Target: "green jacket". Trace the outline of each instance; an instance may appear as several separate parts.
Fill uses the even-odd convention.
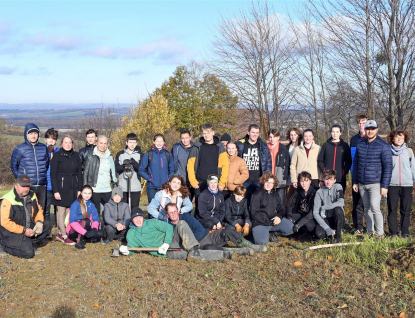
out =
[[[162,221],[155,219],[145,219],[142,228],[137,228],[131,221],[127,236],[127,247],[154,247],[158,248],[164,243],[171,244],[173,236],[174,229],[172,225]],[[153,255],[161,257],[166,257],[166,255],[159,254],[158,252],[149,252]]]

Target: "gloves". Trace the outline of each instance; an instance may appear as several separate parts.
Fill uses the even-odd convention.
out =
[[[247,236],[249,233],[249,224],[247,223],[246,222],[243,228],[243,236]]]
[[[121,245],[119,249],[119,250],[122,254],[127,256],[128,254],[129,256],[129,251],[127,246]]]
[[[296,233],[299,231],[300,227],[298,224],[295,224],[293,227],[293,232]]]
[[[168,222],[168,219],[166,215],[162,213],[159,213],[158,218],[160,220],[166,222]]]
[[[159,247],[158,252],[160,254],[166,255],[164,254],[166,254],[169,247],[169,244],[165,243],[164,243]]]
[[[243,230],[241,225],[237,224],[235,226],[237,232],[242,232]]]
[[[43,231],[43,223],[39,221],[35,224],[35,225],[33,229],[34,233],[35,236],[40,235]]]
[[[96,229],[92,229],[92,230],[86,232],[84,236],[85,236],[85,238],[89,239],[95,237],[98,231]]]
[[[329,227],[330,228],[325,229],[327,236],[334,236],[336,232],[337,231],[333,230]]]

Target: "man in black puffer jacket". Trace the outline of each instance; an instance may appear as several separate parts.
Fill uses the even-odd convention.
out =
[[[91,154],[96,145],[98,133],[93,129],[88,129],[85,134],[86,136],[86,143],[85,147],[84,147],[79,150],[79,154],[81,162],[81,165],[82,171],[84,170],[87,157]]]

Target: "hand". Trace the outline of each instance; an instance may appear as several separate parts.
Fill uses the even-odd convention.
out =
[[[216,229],[221,229],[222,227],[221,222],[218,222],[216,225]]]
[[[127,256],[128,254],[129,256],[129,251],[127,246],[121,245],[119,249],[119,250],[122,254]]]
[[[295,224],[293,227],[293,231],[294,233],[298,233],[300,226],[299,228],[298,224]]]
[[[275,217],[273,220],[273,224],[275,225],[279,225],[277,224],[281,223],[281,219],[279,217]]]
[[[195,189],[199,189],[199,184],[196,185],[192,187]]]
[[[381,196],[386,196],[388,192],[388,189],[384,188],[381,188]]]
[[[24,234],[28,237],[32,237],[34,235],[34,231],[32,229],[28,228],[26,229]]]
[[[224,189],[224,187],[222,186],[218,186],[218,189],[221,193]]]
[[[353,184],[352,188],[354,192],[358,193],[357,192],[359,191],[358,186],[357,184]]]
[[[241,225],[237,224],[236,223],[235,228],[237,232],[242,232],[242,230],[243,230]]]
[[[55,199],[60,201],[61,199],[60,193],[56,192],[58,193],[54,193],[54,195]]]
[[[297,188],[298,184],[297,182],[293,182],[292,185],[294,188]]]
[[[328,229],[325,229],[325,231],[328,237],[329,236],[334,236],[336,232],[336,231],[330,228],[326,228]]]
[[[36,223],[34,227],[33,230],[35,236],[42,234],[43,230],[43,223],[39,221],[37,222]]]
[[[119,223],[117,223],[116,226],[117,231],[121,231],[125,229],[125,226]]]
[[[243,236],[247,236],[249,233],[249,224],[247,223],[246,222],[243,228]]]
[[[158,253],[164,255],[166,254],[169,247],[169,244],[165,243],[164,243],[159,247],[158,252]]]

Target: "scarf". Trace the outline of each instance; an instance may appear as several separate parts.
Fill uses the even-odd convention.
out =
[[[407,149],[407,146],[405,142],[400,148],[396,147],[393,143],[391,146],[392,155],[396,156],[400,156],[403,152],[404,151]]]

